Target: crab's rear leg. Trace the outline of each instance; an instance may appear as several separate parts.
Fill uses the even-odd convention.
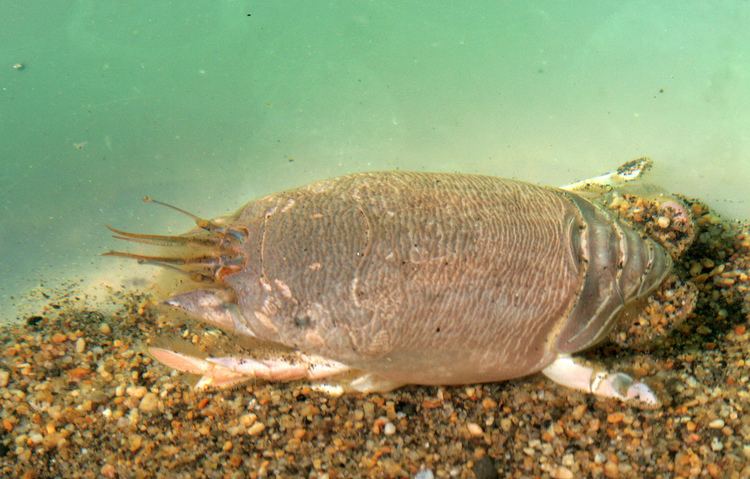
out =
[[[286,353],[260,359],[248,357],[213,357],[201,358],[173,351],[168,349],[152,347],[149,351],[158,361],[173,369],[202,376],[195,387],[201,389],[212,387],[220,388],[229,387],[253,379],[258,379],[270,381],[319,380],[347,372],[351,369],[344,364],[317,356],[305,354],[300,352]]]
[[[652,160],[646,157],[642,157],[634,160],[629,161],[621,165],[616,169],[599,176],[579,181],[559,187],[562,189],[582,193],[600,194],[613,188],[636,180],[640,178],[651,168],[653,164]]]

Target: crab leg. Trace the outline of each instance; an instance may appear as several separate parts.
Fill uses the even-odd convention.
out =
[[[382,393],[389,392],[405,385],[402,383],[392,381],[371,373],[364,373],[350,378],[346,381],[339,381],[338,383],[316,382],[309,386],[314,390],[335,397],[341,396],[345,392],[353,392],[366,394],[375,393]]]
[[[284,381],[302,379],[316,380],[348,371],[349,367],[341,363],[324,359],[317,356],[308,355],[301,353],[296,353],[295,362],[281,358],[258,359],[241,357],[225,357],[207,358],[208,362],[227,368],[231,370],[252,377],[272,381]]]
[[[348,389],[358,392],[365,393],[382,393],[391,391],[404,385],[405,384],[392,381],[381,377],[375,374],[366,373],[350,381]]]
[[[210,385],[221,388],[224,387],[230,387],[250,379],[242,374],[220,366],[198,357],[180,353],[166,349],[153,347],[149,349],[150,354],[161,363],[171,368],[181,371],[202,376],[195,388],[201,389]]]
[[[581,359],[566,355],[560,355],[556,360],[542,371],[544,375],[560,385],[590,393],[600,397],[615,398],[625,401],[634,400],[642,403],[647,406],[656,406],[660,403],[654,392],[644,383],[635,381],[629,376],[623,373],[598,370],[584,363]]]
[[[579,181],[560,187],[560,188],[568,191],[589,192],[603,190],[605,191],[613,187],[621,185],[635,180],[639,178],[652,167],[653,163],[651,159],[644,157],[629,161],[618,167],[617,169],[596,177]]]
[[[324,378],[343,373],[349,370],[349,366],[313,355],[309,355],[298,352],[281,356],[259,359],[244,357],[209,357],[204,359],[162,348],[150,348],[150,352],[157,360],[174,369],[202,376],[196,385],[196,389],[204,389],[208,387],[228,387],[252,379],[259,379],[271,381],[289,381],[302,379],[315,380]]]

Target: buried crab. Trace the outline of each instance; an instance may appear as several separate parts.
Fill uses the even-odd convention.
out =
[[[651,192],[645,193],[683,234],[682,246],[669,249],[604,206],[622,190],[645,191],[633,183],[652,165],[646,158],[630,161],[611,173],[558,188],[538,186],[518,181],[478,175],[393,172],[362,173],[326,180],[252,201],[232,215],[207,221],[170,205],[195,219],[198,228],[178,236],[131,233],[112,228],[116,238],[171,248],[174,253],[152,256],[114,251],[105,253],[178,269],[203,285],[171,297],[164,302],[239,337],[247,337],[280,347],[254,351],[252,356],[203,357],[157,346],[149,351],[160,362],[175,369],[201,376],[196,387],[228,387],[250,379],[274,381],[306,380],[327,393],[388,391],[403,385],[453,385],[507,380],[541,372],[556,383],[594,394],[654,406],[660,401],[648,385],[620,372],[610,372],[573,355],[602,342],[618,321],[634,317],[671,271],[673,259],[689,244],[692,218],[681,200]]]

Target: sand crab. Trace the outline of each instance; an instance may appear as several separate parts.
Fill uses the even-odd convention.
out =
[[[545,187],[512,180],[477,175],[394,172],[362,173],[326,180],[252,201],[232,215],[207,221],[194,216],[198,228],[179,236],[137,234],[114,229],[117,238],[172,248],[174,254],[149,256],[118,252],[106,253],[179,268],[204,285],[169,298],[166,303],[231,333],[284,346],[278,351],[243,356],[201,357],[165,348],[150,348],[151,355],[169,367],[202,376],[196,387],[227,387],[252,378],[273,381],[306,380],[331,393],[385,391],[407,384],[446,385],[501,381],[540,372],[561,385],[609,397],[655,405],[659,400],[649,387],[625,374],[604,370],[573,355],[603,340],[617,319],[638,309],[671,270],[672,257],[661,245],[631,227],[594,200],[637,178],[651,166],[648,159],[628,162],[611,173],[559,188]],[[688,215],[678,202],[672,202],[677,215]]]

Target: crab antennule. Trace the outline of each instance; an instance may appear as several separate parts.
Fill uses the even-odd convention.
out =
[[[205,272],[195,271],[190,271],[171,264],[160,261],[153,261],[139,260],[139,264],[151,265],[161,267],[187,276],[192,280],[198,282],[203,282],[212,283],[215,279],[215,275],[208,274],[211,272],[208,268],[204,268]]]
[[[227,266],[223,264],[223,260],[221,256],[207,256],[188,258],[183,258],[167,257],[143,255],[118,251],[111,251],[101,254],[104,256],[111,256],[120,257],[137,260],[139,264],[144,264],[162,267],[185,275],[196,282],[209,283],[223,280],[225,276],[235,271],[236,267],[231,265]]]
[[[218,233],[222,235],[222,239],[228,237],[227,235],[238,241],[244,241],[247,237],[247,232],[242,229],[227,228],[222,226],[211,220],[207,220],[176,206],[154,199],[149,196],[146,196],[142,199],[147,203],[154,203],[169,208],[185,215],[193,219],[198,227],[207,231],[214,233]]]
[[[165,202],[160,201],[153,198],[149,196],[144,196],[143,201],[146,203],[154,203],[163,206],[181,213],[191,218],[195,221],[197,225],[201,226],[201,224],[207,223],[211,223],[210,221],[202,218],[188,211]]]
[[[207,220],[196,215],[188,211],[165,202],[154,199],[149,196],[146,196],[142,199],[147,203],[154,203],[168,208],[183,214],[193,219],[196,225],[202,229],[213,232],[217,230],[221,232],[222,228],[211,220]]]
[[[167,263],[177,265],[192,265],[196,264],[215,265],[220,265],[221,258],[217,256],[208,256],[182,257],[172,257],[149,255],[144,255],[126,252],[116,251],[112,250],[101,254],[104,256],[113,256],[134,259],[140,262],[154,262]]]
[[[140,243],[159,246],[172,246],[195,245],[211,247],[212,246],[220,245],[220,240],[213,237],[180,236],[136,233],[126,231],[106,225],[109,230],[115,233],[114,238]]]

